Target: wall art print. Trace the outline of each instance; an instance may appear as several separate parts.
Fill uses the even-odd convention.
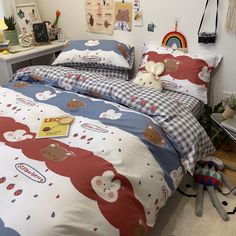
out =
[[[115,2],[115,20],[114,29],[116,30],[127,31],[131,31],[132,27],[132,8],[133,4],[131,3]]]
[[[37,7],[35,3],[31,3],[27,4],[22,4],[16,5],[16,10],[15,8],[17,22],[21,31],[21,33],[24,33],[33,34],[33,27],[32,27],[34,23],[40,23],[41,21],[41,20]]]
[[[134,27],[143,27],[143,12],[139,10],[135,11],[134,12],[134,16],[133,20],[134,24],[133,22]]]
[[[99,33],[112,35],[114,30],[114,0],[85,0],[85,11],[87,27],[87,31],[93,33]]]

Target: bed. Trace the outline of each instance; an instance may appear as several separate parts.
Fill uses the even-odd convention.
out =
[[[1,155],[0,176],[0,235],[29,235],[40,236],[45,235],[118,236],[131,236],[146,235],[150,228],[154,226],[159,209],[163,207],[178,186],[184,174],[188,171],[192,173],[197,160],[201,157],[211,153],[214,149],[207,135],[196,119],[198,107],[196,99],[189,98],[173,92],[160,92],[138,86],[129,81],[108,77],[94,72],[83,71],[73,68],[61,66],[34,66],[21,69],[16,73],[11,81],[0,88],[0,151]],[[36,134],[39,128],[41,120],[46,117],[58,117],[66,115],[74,116],[74,120],[67,137],[37,139]]]

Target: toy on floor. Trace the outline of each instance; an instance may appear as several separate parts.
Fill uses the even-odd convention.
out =
[[[236,172],[236,167],[231,167],[223,163],[223,161],[215,157],[211,156],[208,156],[197,162],[196,168],[195,170],[194,177],[198,185],[196,201],[195,213],[198,217],[202,216],[203,210],[203,191],[205,186],[213,204],[221,217],[224,221],[228,221],[229,217],[227,213],[223,207],[218,199],[216,194],[215,189],[218,189],[222,194],[227,195],[233,193],[236,197],[236,188],[222,172],[224,168],[230,169]],[[225,194],[222,192],[221,187],[224,183],[231,192]]]
[[[162,83],[159,78],[159,74],[160,76],[164,71],[165,67],[163,63],[158,62],[156,63],[153,61],[148,61],[145,67],[145,71],[139,71],[136,77],[133,81],[136,84],[143,87],[148,87],[156,89],[154,90],[162,91]]]

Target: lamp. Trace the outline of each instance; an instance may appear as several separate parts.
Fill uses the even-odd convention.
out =
[[[3,30],[7,29],[8,28],[5,23],[4,20],[5,19],[0,19],[0,43],[3,43],[4,41],[4,35]]]

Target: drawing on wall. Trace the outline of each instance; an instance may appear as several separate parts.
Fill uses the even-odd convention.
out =
[[[37,7],[35,3],[31,3],[29,4],[22,4],[16,5],[16,18],[21,31],[21,33],[25,33],[32,34],[33,30],[33,29],[32,25],[35,23],[40,23],[41,21],[39,13]]]
[[[132,25],[132,3],[115,2],[115,22],[114,29],[116,30],[127,31],[131,31]]]
[[[137,10],[139,11],[134,11],[134,27],[143,27],[143,15],[142,11]]]
[[[85,0],[85,10],[87,26],[87,31],[92,33],[113,34],[114,28],[114,0]]]

